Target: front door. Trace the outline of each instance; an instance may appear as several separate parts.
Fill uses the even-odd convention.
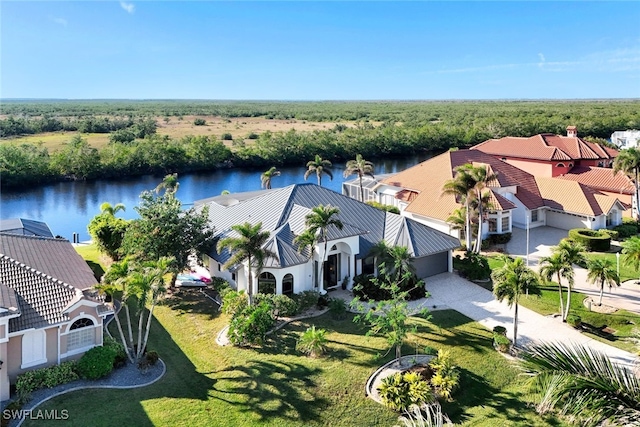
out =
[[[338,286],[338,275],[339,265],[338,261],[339,259],[338,254],[333,254],[328,256],[327,260],[324,265],[323,273],[324,279],[324,289],[332,288]]]

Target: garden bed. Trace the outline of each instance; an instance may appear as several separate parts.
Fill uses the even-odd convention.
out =
[[[436,356],[432,355],[419,354],[417,355],[411,355],[403,356],[399,359],[394,359],[381,367],[370,376],[365,386],[365,395],[379,403],[383,403],[378,392],[378,387],[383,379],[399,372],[404,372],[417,365],[424,365],[429,363]]]

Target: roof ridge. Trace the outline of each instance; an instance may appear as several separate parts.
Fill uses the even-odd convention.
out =
[[[4,254],[0,254],[1,259],[8,261],[14,264],[19,268],[28,272],[44,278],[59,286],[63,287],[75,292],[82,292],[81,290],[65,282],[29,266]]]
[[[0,231],[0,235],[11,237],[24,238],[26,239],[39,240],[55,241],[62,242],[69,242],[69,240],[65,238],[51,237],[44,236],[30,235],[16,234],[3,231]]]

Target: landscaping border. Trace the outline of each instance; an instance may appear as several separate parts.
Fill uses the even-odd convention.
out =
[[[381,379],[399,372],[401,372],[409,368],[418,364],[428,362],[435,358],[435,355],[421,354],[417,354],[402,356],[398,359],[398,357],[388,362],[379,368],[370,376],[365,385],[365,395],[378,403],[382,403],[376,390],[373,388],[376,381],[379,377]],[[394,369],[389,367],[399,361],[401,369]],[[404,365],[402,361],[406,359],[414,361],[410,364]],[[386,369],[390,371],[388,375],[380,376]]]

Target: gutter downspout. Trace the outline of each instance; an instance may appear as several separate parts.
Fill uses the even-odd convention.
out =
[[[57,364],[60,365],[61,361],[60,355],[61,353],[60,344],[61,340],[60,337],[61,325],[58,325],[57,332]]]

